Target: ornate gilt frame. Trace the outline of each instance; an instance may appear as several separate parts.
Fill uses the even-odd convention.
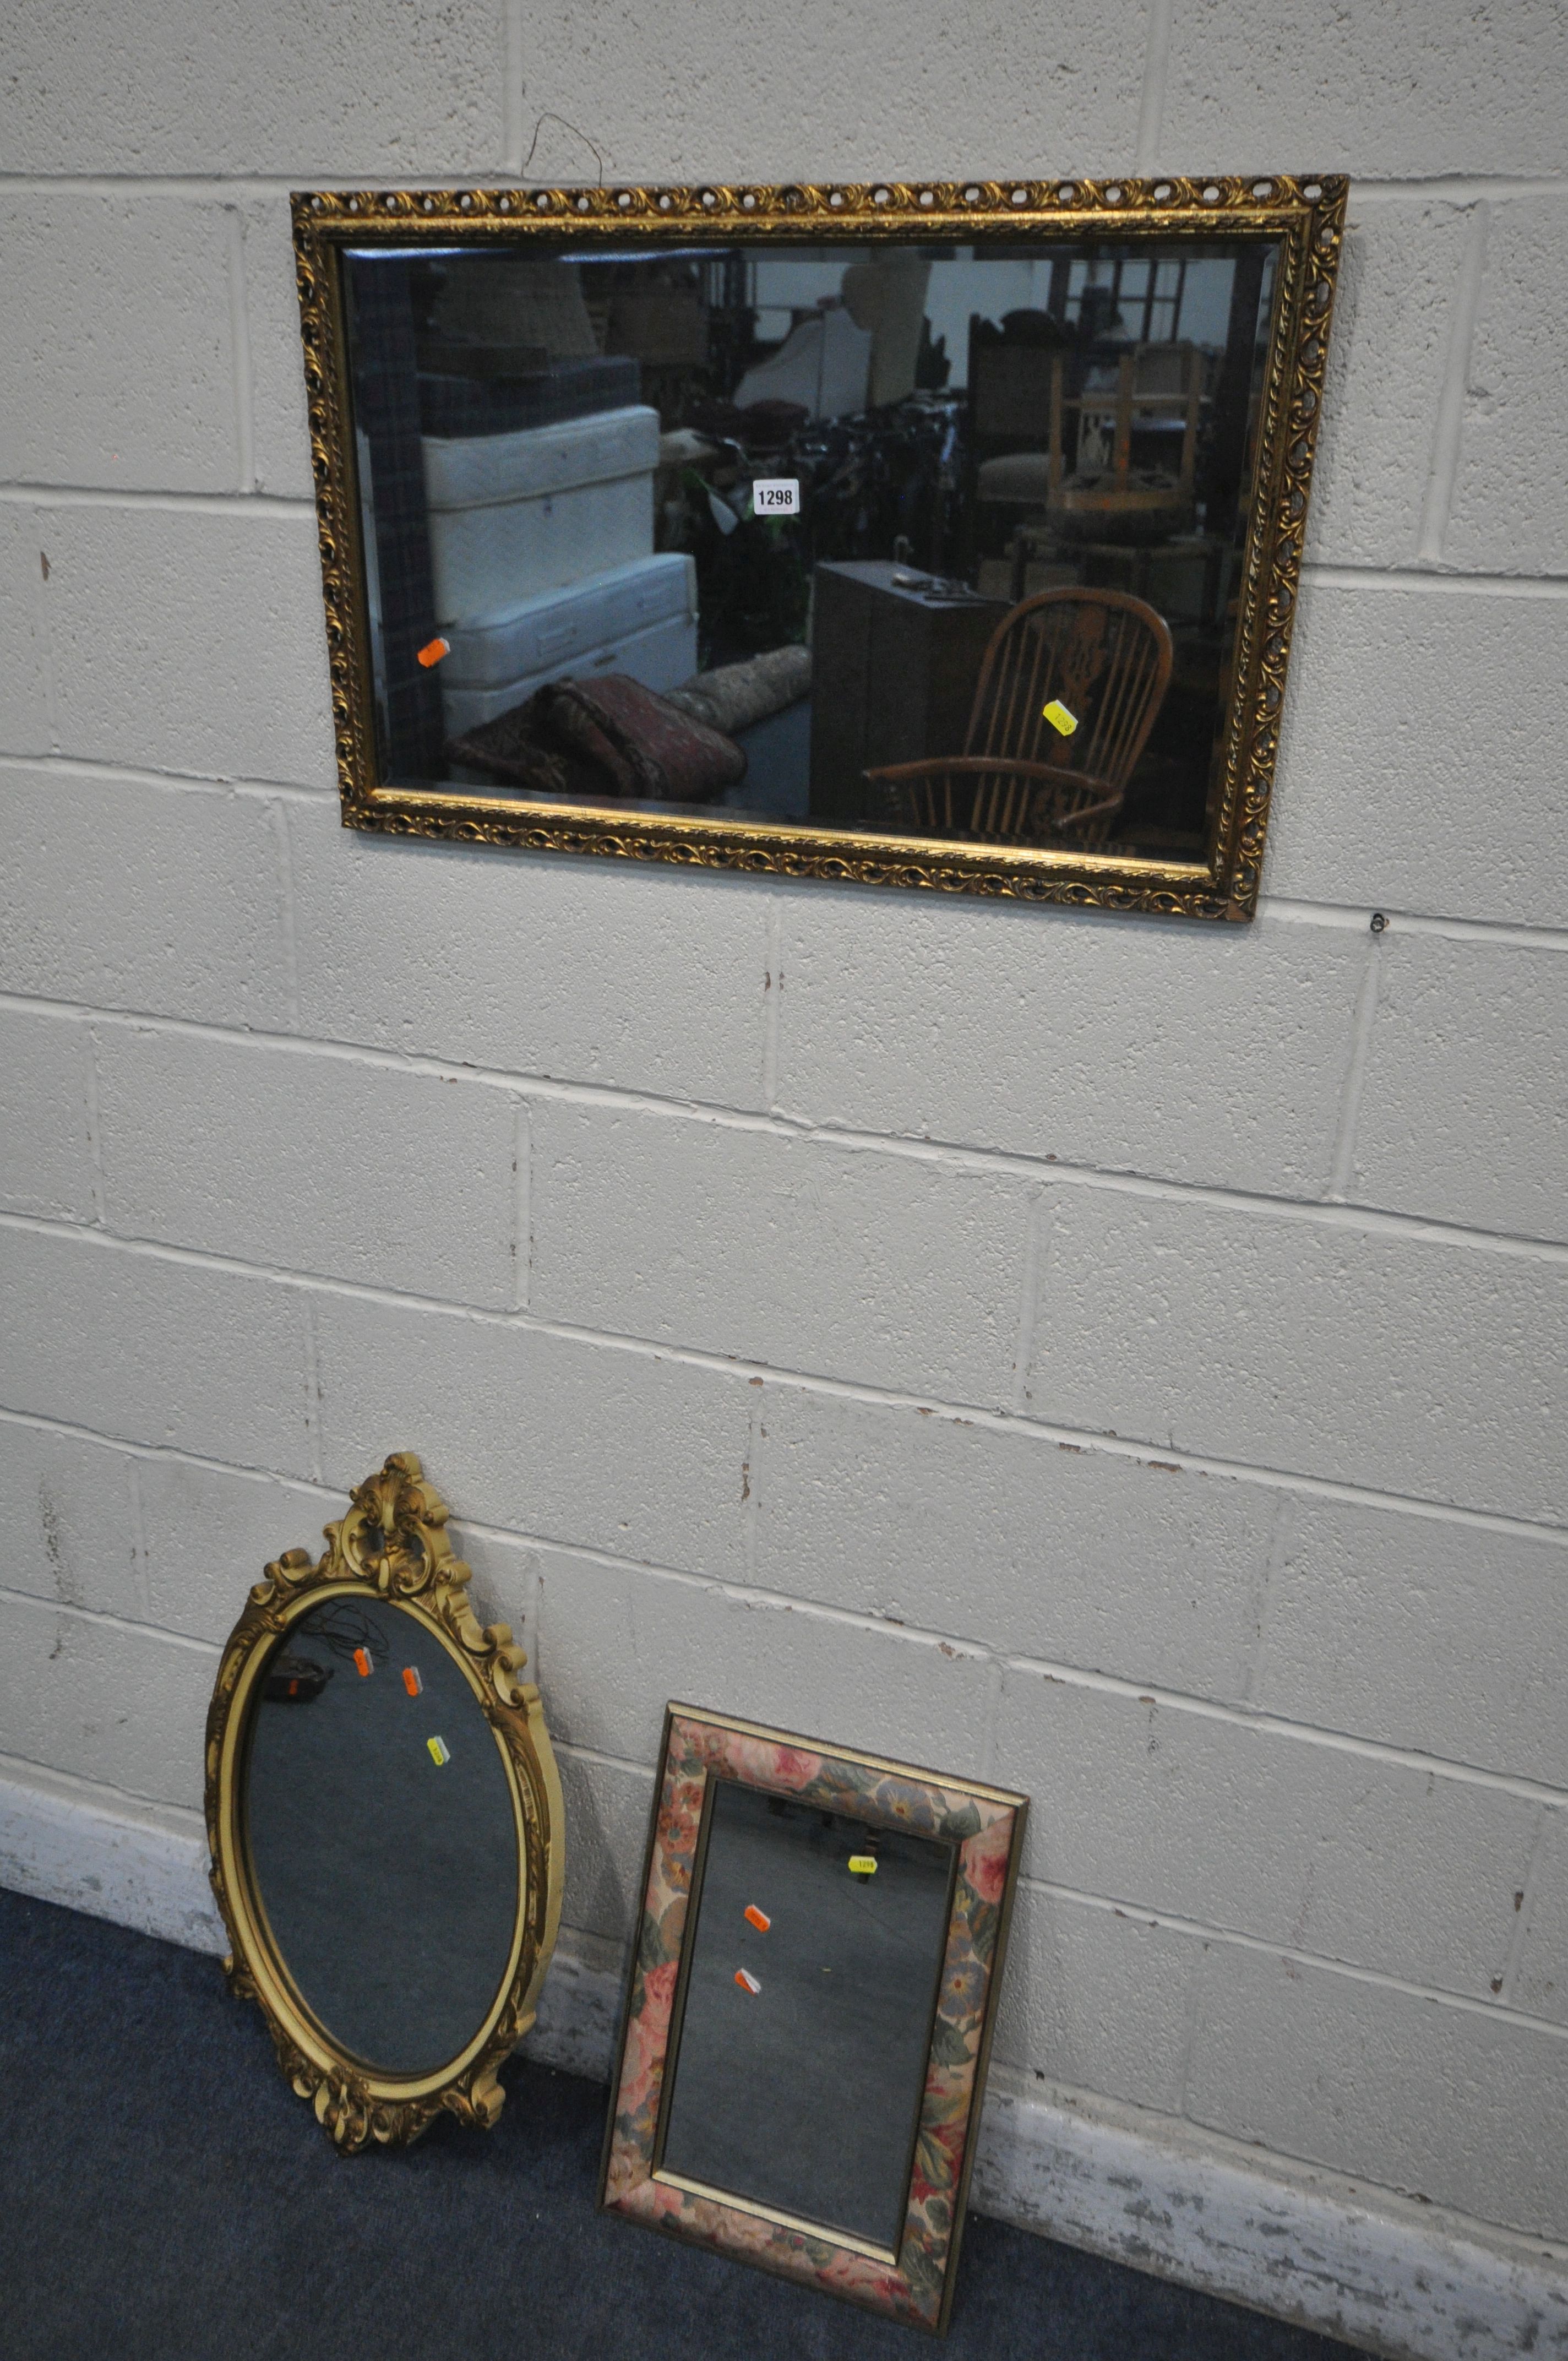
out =
[[[316,1563],[304,1549],[291,1549],[266,1567],[224,1650],[206,1725],[205,1805],[212,1887],[233,1949],[223,1963],[230,1990],[260,2006],[285,2075],[343,2152],[415,2140],[442,2110],[489,2129],[505,2102],[497,2070],[530,2028],[556,1937],[561,1908],[564,1815],[560,1783],[536,1687],[518,1678],[527,1658],[503,1623],[481,1628],[467,1599],[468,1566],[455,1557],[444,1529],[448,1512],[411,1453],[398,1453],[353,1493],[348,1516],[324,1527],[329,1549]],[[520,1905],[507,1979],[485,2024],[461,2054],[435,2073],[411,2078],[380,2076],[341,2051],[305,2008],[274,1948],[250,1871],[240,1805],[247,1708],[275,1642],[323,1598],[369,1590],[410,1611],[460,1665],[495,1735],[510,1786],[517,1826]]]
[[[1250,919],[1258,894],[1348,182],[1342,174],[1112,180],[315,192],[295,193],[292,203],[343,821],[355,829],[499,846],[1212,918]],[[1281,242],[1255,482],[1240,577],[1239,610],[1213,840],[1203,862],[1138,860],[1119,852],[970,846],[945,840],[782,827],[735,816],[700,818],[549,805],[465,788],[418,790],[383,785],[377,776],[364,566],[348,397],[339,262],[345,246],[490,244],[570,234],[588,253],[596,244],[677,242],[726,228],[752,239],[865,241],[910,235],[981,244],[1047,230],[1183,240],[1248,234]]]
[[[940,2335],[948,2325],[1028,1806],[1027,1797],[675,1703],[667,1707],[631,1962],[601,2161],[600,2206],[628,2219]],[[895,2248],[885,2249],[665,2170],[663,2157],[671,2059],[678,2052],[687,1980],[686,1929],[703,1887],[714,1778],[725,1777],[877,1827],[942,1837],[957,1845],[943,1966],[929,2035],[924,2092],[909,2167],[905,2224]]]

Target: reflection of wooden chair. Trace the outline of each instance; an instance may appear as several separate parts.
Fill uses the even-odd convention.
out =
[[[1079,844],[1101,842],[1123,806],[1127,784],[1152,729],[1171,675],[1173,644],[1164,619],[1141,599],[1115,591],[1061,587],[1018,604],[996,627],[982,661],[962,753],[867,770],[867,821],[1024,843],[1069,835]],[[1044,716],[1044,707],[1055,699],[1074,715],[1079,728],[1064,739]]]

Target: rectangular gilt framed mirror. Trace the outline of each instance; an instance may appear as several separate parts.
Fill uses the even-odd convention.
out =
[[[351,827],[488,844],[1234,919],[1250,917],[1257,896],[1346,192],[1341,176],[1212,180],[302,193],[293,208],[344,814]]]

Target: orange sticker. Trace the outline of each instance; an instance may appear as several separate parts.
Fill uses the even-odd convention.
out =
[[[736,1971],[734,1981],[738,1986],[752,1995],[759,1993],[762,1988],[760,1981],[743,1967]]]
[[[367,1677],[373,1673],[373,1663],[366,1647],[360,1646],[355,1649],[353,1660],[361,1676]]]
[[[417,652],[417,659],[422,667],[430,668],[440,663],[450,652],[450,643],[445,638],[438,636],[429,642]]]
[[[755,1905],[750,1905],[745,1907],[743,1915],[747,1922],[762,1934],[769,1931],[771,1925],[771,1918]]]
[[[412,1666],[405,1666],[402,1672],[402,1681],[409,1697],[414,1697],[421,1694],[422,1687],[422,1680],[418,1669]]]

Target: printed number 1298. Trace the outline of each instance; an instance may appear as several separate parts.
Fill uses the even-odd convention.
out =
[[[799,480],[795,478],[757,479],[751,484],[753,513],[759,516],[773,514],[800,514],[801,506]]]

